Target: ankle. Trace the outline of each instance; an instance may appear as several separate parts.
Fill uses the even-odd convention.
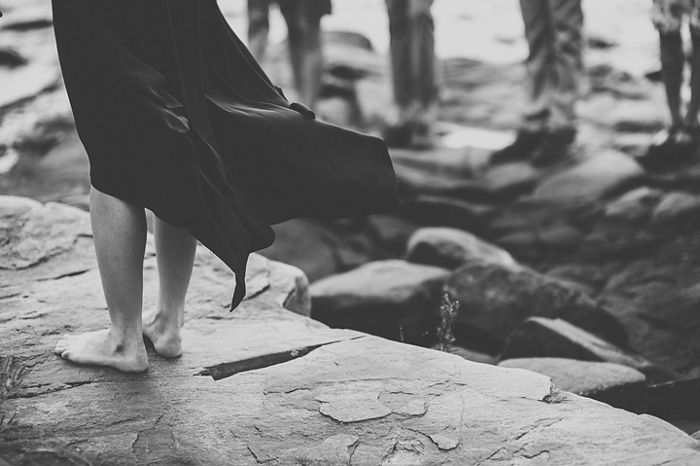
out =
[[[138,328],[128,330],[124,329],[116,329],[112,327],[109,332],[108,336],[116,352],[125,353],[136,351],[143,347],[144,347],[142,336],[141,326]]]
[[[150,323],[159,323],[166,326],[171,325],[175,325],[182,326],[184,323],[184,305],[176,305],[169,307],[159,304],[151,316]]]

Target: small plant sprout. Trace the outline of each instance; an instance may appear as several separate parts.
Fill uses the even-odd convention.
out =
[[[438,340],[437,349],[444,352],[450,352],[455,339],[453,331],[453,327],[459,310],[459,301],[452,299],[448,291],[444,290],[441,303],[439,307],[440,322],[437,328],[437,336]]]

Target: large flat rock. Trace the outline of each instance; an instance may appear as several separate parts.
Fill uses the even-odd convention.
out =
[[[227,269],[207,251],[199,251],[188,301],[188,317],[184,329],[185,351],[181,358],[166,361],[151,352],[148,372],[130,376],[110,369],[76,366],[53,355],[50,350],[62,332],[88,330],[106,325],[107,319],[94,260],[75,251],[91,241],[87,234],[44,226],[54,237],[44,262],[24,261],[24,268],[3,269],[0,291],[0,464],[221,465],[314,465],[533,464],[566,465],[578,464],[691,465],[700,463],[700,443],[669,424],[651,416],[637,415],[560,391],[545,377],[531,372],[472,363],[454,355],[390,341],[347,330],[329,328],[302,315],[308,312],[306,284],[299,270],[253,255],[249,272],[250,296],[234,313],[226,310],[233,281]],[[56,206],[0,197],[0,217],[17,242],[36,237],[22,226],[10,226],[13,211],[28,226],[40,223],[34,214],[50,209],[72,217],[80,232],[86,214]],[[147,254],[145,306],[153,305],[156,274],[153,253]],[[74,260],[76,273],[49,274],[46,264]],[[16,274],[22,278],[5,287],[4,278]],[[35,280],[28,271],[42,271]],[[71,242],[60,235],[80,238]]]

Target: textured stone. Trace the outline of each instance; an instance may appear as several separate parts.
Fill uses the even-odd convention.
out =
[[[199,249],[188,300],[184,335],[185,351],[181,358],[166,360],[150,352],[150,370],[141,374],[124,374],[110,369],[76,366],[50,353],[60,334],[103,328],[107,322],[97,269],[88,262],[86,272],[39,281],[25,274],[20,295],[0,298],[1,367],[6,398],[0,398],[0,460],[10,464],[109,464],[117,466],[156,464],[229,465],[321,465],[490,464],[544,461],[552,465],[625,463],[646,466],[666,464],[692,465],[700,461],[699,443],[681,431],[657,419],[624,412],[557,390],[547,378],[533,373],[468,362],[457,356],[347,331],[331,329],[314,320],[282,309],[280,303],[287,300],[298,280],[278,278],[290,271],[253,254],[247,278],[252,293],[233,313],[226,312],[233,276],[212,254]],[[144,270],[146,307],[155,303],[157,273],[150,243]],[[48,263],[63,260],[67,252],[45,258]]]
[[[625,344],[626,336],[623,327],[600,304],[580,291],[559,280],[540,274],[533,270],[523,266],[515,268],[486,263],[473,262],[465,265],[453,273],[447,283],[447,290],[454,299],[460,301],[460,309],[457,321],[456,335],[460,330],[458,326],[467,326],[475,328],[484,333],[505,339],[522,323],[531,316],[536,316],[565,319],[618,344]]]
[[[637,182],[644,177],[644,171],[636,162],[626,155],[613,151],[608,151],[594,156],[582,163],[542,181],[532,195],[535,199],[553,201],[566,202],[572,200],[578,202],[594,202],[615,191]]]
[[[697,308],[700,301],[699,257],[696,252],[700,243],[700,234],[695,233],[690,236],[682,237],[660,244],[654,249],[650,248],[646,256],[626,263],[612,273],[600,295],[610,310],[626,328],[629,336],[629,346],[636,352],[651,360],[681,373],[685,373],[697,365],[700,352],[700,340],[697,336],[700,329],[700,315]]]
[[[560,389],[603,402],[615,407],[638,413],[643,413],[647,411],[647,389],[645,376],[640,372],[630,367],[618,364],[602,362],[591,362],[560,358],[519,358],[501,361],[498,365],[502,367],[519,368],[533,371],[550,377],[555,385]]]
[[[678,222],[685,222],[695,220],[700,212],[700,196],[683,192],[672,192],[665,195],[654,211],[651,220],[652,225],[667,228],[676,226]]]
[[[402,204],[402,213],[424,225],[451,227],[477,232],[484,230],[493,216],[497,213],[497,206],[490,204],[465,201],[457,197],[452,197],[444,195],[420,194]]]
[[[624,194],[607,205],[604,210],[604,216],[607,221],[638,227],[643,226],[650,218],[655,208],[661,199],[662,195],[661,191],[647,187],[640,187]]]
[[[312,317],[332,327],[349,328],[399,341],[427,345],[433,340],[437,316],[436,312],[443,284],[450,272],[442,268],[413,264],[398,260],[388,260],[370,263],[351,271],[326,278],[313,283],[310,288],[312,300]]]
[[[412,235],[408,242],[406,256],[406,260],[416,263],[454,269],[465,263],[474,261],[494,263],[507,267],[516,267],[516,263],[510,254],[506,251],[488,243],[467,232],[450,228],[439,228],[421,228]]]
[[[501,356],[502,360],[521,358],[536,358],[549,357],[575,359],[585,361],[609,362],[631,367],[644,374],[650,382],[655,382],[671,380],[678,376],[674,373],[649,361],[644,358],[605,341],[586,331],[560,319],[551,319],[539,317],[530,317],[512,335],[505,350]]]
[[[667,382],[649,387],[649,412],[664,419],[691,419],[700,420],[700,398],[698,395],[700,392],[700,378],[691,378],[682,380]]]

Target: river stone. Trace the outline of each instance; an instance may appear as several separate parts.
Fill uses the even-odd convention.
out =
[[[636,162],[626,155],[613,151],[607,151],[591,157],[582,163],[542,181],[533,194],[533,198],[540,200],[563,202],[596,202],[615,191],[637,182],[644,177],[644,171]]]
[[[548,357],[574,359],[585,361],[609,362],[631,367],[644,374],[650,382],[668,381],[674,379],[677,375],[666,369],[653,363],[638,355],[630,352],[603,340],[596,336],[561,319],[551,319],[539,317],[530,317],[512,335],[505,350],[501,356],[502,360],[518,358],[539,358]]]
[[[437,266],[450,269],[454,269],[467,262],[478,261],[498,264],[504,267],[517,267],[516,262],[508,252],[502,249],[481,240],[472,234],[458,229],[433,227],[435,228],[421,228],[414,233],[409,240],[407,247],[406,260],[414,263]]]
[[[409,217],[426,225],[450,227],[478,232],[486,229],[491,219],[497,212],[497,205],[466,201],[456,197],[444,195],[420,194],[402,204],[402,212]]]
[[[607,205],[604,209],[604,217],[609,222],[614,222],[637,227],[642,226],[648,221],[661,199],[663,194],[660,190],[651,188],[645,186],[634,189],[624,194]]]
[[[700,196],[693,194],[682,192],[672,192],[665,195],[654,211],[651,220],[651,224],[658,227],[669,228],[677,227],[678,222],[685,222],[695,220],[700,212]]]
[[[687,378],[682,380],[672,381],[660,384],[653,385],[649,387],[649,412],[664,419],[689,419],[700,420],[700,383],[700,378]]]
[[[522,323],[531,316],[536,316],[565,319],[620,345],[626,344],[626,336],[623,328],[605,309],[589,296],[562,281],[538,273],[530,268],[522,266],[516,268],[506,267],[493,263],[473,262],[463,266],[453,273],[447,283],[447,290],[454,299],[460,302],[460,310],[456,325],[473,327],[484,333],[505,339]]]
[[[187,304],[186,320],[183,332],[185,351],[180,358],[166,360],[149,351],[150,369],[142,374],[124,374],[110,369],[72,365],[50,352],[60,334],[104,328],[109,318],[102,302],[99,275],[93,262],[84,273],[37,280],[25,274],[18,295],[0,297],[0,375],[0,464],[108,464],[117,466],[189,464],[197,466],[312,465],[485,464],[546,462],[554,466],[575,464],[696,465],[700,460],[700,444],[681,431],[660,420],[615,409],[556,389],[549,379],[535,373],[468,362],[458,356],[326,326],[307,317],[287,311],[279,305],[295,292],[297,279],[271,261],[252,254],[247,279],[253,291],[233,313],[227,311],[232,276],[223,263],[199,247]],[[146,305],[155,303],[157,272],[150,244],[144,267]],[[61,262],[66,253],[46,257],[46,262]]]
[[[525,369],[550,377],[555,385],[560,389],[603,402],[615,407],[638,413],[644,413],[647,409],[647,394],[646,379],[644,374],[630,367],[614,363],[581,361],[572,359],[558,358],[518,358],[501,361],[498,365],[502,367],[518,368]]]
[[[437,318],[436,312],[443,284],[449,274],[447,270],[436,267],[414,264],[399,260],[374,261],[351,271],[325,278],[313,283],[310,287],[312,303],[312,317],[332,327],[353,329],[399,341],[425,345],[429,345],[433,339]]]

